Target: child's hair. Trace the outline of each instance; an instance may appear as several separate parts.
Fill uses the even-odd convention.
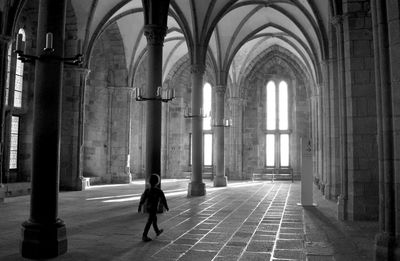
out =
[[[158,174],[152,174],[149,181],[150,185],[153,187],[159,184],[159,178]]]

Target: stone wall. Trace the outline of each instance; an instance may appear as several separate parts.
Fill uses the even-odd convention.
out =
[[[376,99],[374,71],[372,27],[371,17],[369,13],[369,1],[360,1],[356,3],[350,3],[345,6],[344,12],[348,14],[343,20],[345,32],[344,37],[345,70],[347,107],[347,126],[348,176],[349,180],[348,194],[349,198],[348,205],[348,213],[350,219],[378,219],[378,153],[376,136],[377,132]]]
[[[127,69],[125,63],[124,50],[121,37],[117,26],[113,24],[100,37],[95,44],[90,63],[90,73],[86,90],[85,105],[84,159],[83,174],[86,177],[91,177],[91,183],[125,183],[130,181],[130,175],[128,166],[129,118],[130,88],[127,88]]]
[[[253,173],[265,172],[265,156],[266,152],[265,135],[266,126],[265,123],[266,101],[265,87],[270,79],[280,80],[284,80],[288,83],[289,99],[289,128],[291,129],[289,149],[290,151],[290,166],[296,178],[299,178],[300,172],[300,143],[301,137],[308,137],[310,132],[310,98],[304,82],[307,80],[295,59],[287,55],[287,51],[282,48],[273,48],[265,53],[260,59],[254,61],[252,72],[245,79],[239,88],[246,89],[246,100],[243,111],[243,121],[242,125],[243,133],[243,143],[242,150],[243,170],[242,179],[251,179]],[[290,60],[291,63],[285,62]]]

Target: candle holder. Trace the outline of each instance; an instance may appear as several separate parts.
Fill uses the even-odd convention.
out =
[[[210,126],[215,127],[232,127],[232,120],[231,118],[229,119],[223,119],[223,124],[214,124],[214,120],[213,119],[213,124]]]
[[[77,42],[77,54],[72,57],[62,57],[54,55],[53,40],[53,33],[46,33],[46,45],[42,53],[38,56],[26,54],[25,42],[23,41],[22,34],[18,34],[17,38],[16,47],[14,51],[18,55],[18,59],[25,63],[33,63],[37,60],[44,61],[60,61],[66,64],[78,66],[84,63],[83,56],[81,48],[81,43],[79,39]]]
[[[199,115],[195,115],[191,114],[190,110],[188,106],[185,106],[184,113],[184,118],[207,118],[208,116],[203,114],[203,110],[204,109],[200,108],[200,113]]]
[[[156,101],[167,102],[172,101],[175,97],[175,91],[173,88],[163,87],[159,86],[157,89],[156,96],[151,98],[143,97],[142,92],[142,88],[137,87],[133,88],[133,95],[136,101]]]

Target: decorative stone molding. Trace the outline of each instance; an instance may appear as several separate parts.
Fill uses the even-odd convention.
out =
[[[343,24],[343,16],[341,15],[335,15],[337,16],[333,16],[331,19],[331,24],[336,27],[337,27]]]
[[[220,96],[224,97],[226,90],[226,85],[218,85],[214,87],[217,95]]]
[[[167,29],[167,27],[155,25],[145,25],[144,28],[144,34],[146,37],[148,44],[153,45],[163,45],[164,39],[166,35]]]
[[[63,68],[64,72],[77,72],[86,77],[88,77],[91,71],[90,69],[86,68],[78,67],[74,67],[66,66]]]
[[[12,38],[9,36],[4,35],[0,34],[0,43],[8,43],[12,41]]]
[[[133,87],[127,86],[128,87],[116,86],[107,86],[106,88],[108,89],[117,90],[132,91],[133,89]]]
[[[190,70],[191,74],[199,74],[200,72],[202,75],[205,71],[205,66],[201,64],[192,64]]]
[[[239,107],[245,106],[246,102],[247,101],[243,98],[239,97],[231,97],[228,99],[228,103],[232,106],[241,106]]]

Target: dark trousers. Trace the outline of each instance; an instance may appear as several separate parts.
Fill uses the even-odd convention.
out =
[[[155,232],[158,233],[159,231],[157,224],[157,213],[155,210],[153,213],[153,211],[149,213],[148,219],[144,229],[143,236],[147,236],[149,230],[152,223]]]

